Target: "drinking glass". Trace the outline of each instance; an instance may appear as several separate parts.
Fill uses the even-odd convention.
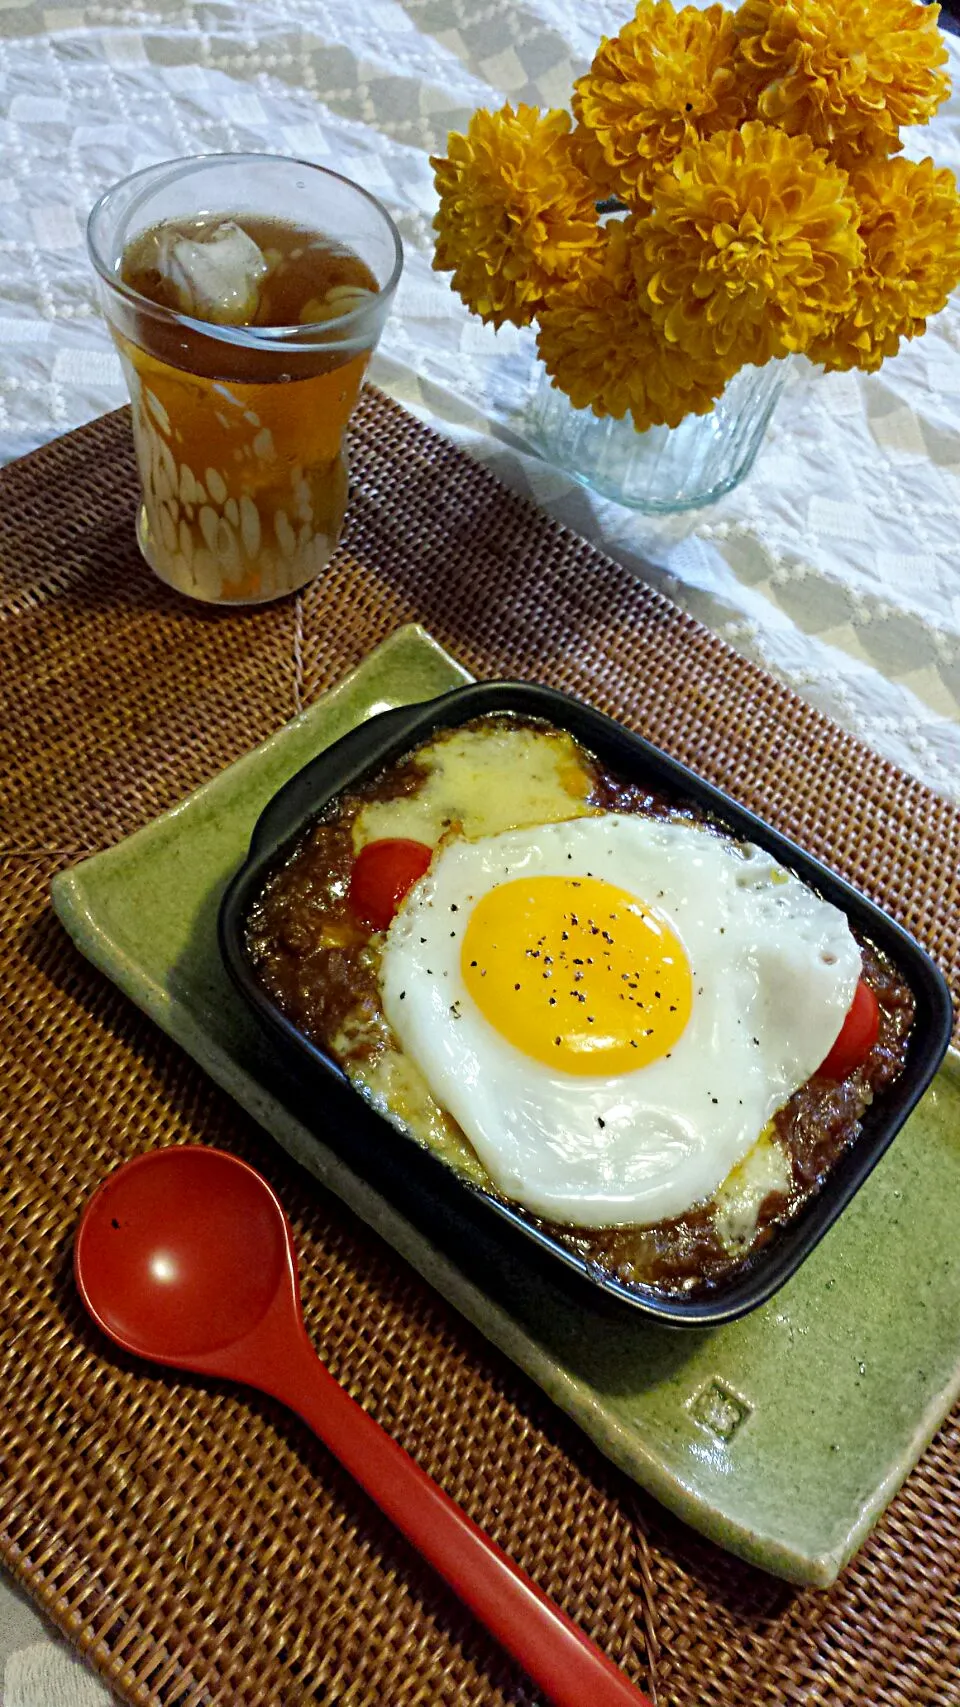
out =
[[[345,431],[400,278],[403,246],[387,210],[361,186],[327,169],[286,157],[240,153],[191,157],[143,169],[112,187],[94,206],[88,224],[88,244],[106,320],[118,348],[132,401],[134,437],[142,490],[136,534],[142,554],[160,579],[181,592],[209,603],[261,603],[294,591],[321,573],[337,544],[346,507],[348,483]],[[279,221],[355,253],[371,272],[379,290],[361,294],[359,305],[333,319],[286,326],[229,325],[205,321],[157,304],[128,286],[121,277],[124,253],[139,235],[167,222],[246,217]]]

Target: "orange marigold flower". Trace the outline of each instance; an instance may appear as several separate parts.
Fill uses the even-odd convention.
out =
[[[808,358],[831,369],[877,370],[886,357],[896,355],[901,337],[910,338],[923,334],[927,317],[943,309],[953,288],[960,282],[960,198],[953,175],[948,169],[937,169],[929,157],[918,164],[902,159],[872,160],[852,175],[851,184],[861,209],[859,231],[865,247],[864,263],[855,280],[855,304],[828,332],[808,346]]]
[[[707,414],[734,370],[719,360],[696,361],[662,340],[638,291],[631,256],[647,221],[632,216],[609,225],[602,265],[559,294],[540,312],[538,350],[556,386],[567,394],[576,408],[590,407],[595,415],[621,418],[629,412],[638,431],[657,425],[676,426],[688,413]]]
[[[806,133],[844,166],[870,154],[888,155],[900,150],[899,127],[927,121],[949,92],[949,79],[940,69],[949,57],[937,24],[940,6],[919,4],[917,0],[744,0],[735,16],[741,71],[751,90],[757,116],[794,134]]]
[[[858,209],[845,174],[809,141],[755,121],[685,149],[656,183],[656,203],[634,255],[638,284],[647,293],[653,317],[668,342],[698,359],[762,365],[770,358],[801,350],[853,304],[852,278],[864,254],[857,231]]]
[[[748,115],[734,64],[736,42],[733,15],[717,3],[702,11],[690,5],[677,12],[669,0],[640,0],[635,17],[612,39],[603,38],[589,72],[574,84],[573,110],[578,122],[577,136],[587,172],[600,188],[635,204],[649,203],[654,179],[686,143],[738,125]]]
[[[498,327],[508,320],[518,325],[528,324],[557,286],[572,279],[602,240],[596,212],[596,191],[580,167],[571,138],[569,115],[556,109],[542,116],[537,108],[520,105],[515,112],[509,104],[496,114],[482,109],[473,114],[466,136],[450,133],[447,157],[431,157],[441,204],[433,225],[438,234],[433,267],[453,272],[452,284],[471,311]]]

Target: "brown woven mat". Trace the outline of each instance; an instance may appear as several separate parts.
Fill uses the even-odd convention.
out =
[[[478,675],[519,674],[572,690],[625,719],[747,801],[886,904],[929,945],[958,989],[960,961],[955,893],[960,813],[859,746],[705,631],[371,390],[357,419],[350,532],[329,573],[301,599],[238,615],[192,607],[166,592],[141,565],[133,540],[134,468],[125,413],[96,422],[0,474],[0,806],[3,822],[2,1238],[0,1555],[127,1702],[169,1707],[286,1707],[315,1702],[353,1707],[533,1707],[530,1688],[300,1426],[263,1398],[150,1372],[106,1350],[81,1317],[69,1276],[71,1234],[83,1201],[110,1166],[152,1144],[202,1140],[237,1150],[266,1172],[289,1207],[302,1252],[307,1321],[315,1341],[354,1394],[664,1707],[956,1707],[960,1702],[960,1427],[946,1425],[863,1551],[830,1593],[796,1592],[702,1543],[610,1467],[562,1415],[338,1203],[325,1198],[218,1089],[75,952],[49,909],[48,884],[54,870],[131,832],[289,718],[402,622],[415,617]]]

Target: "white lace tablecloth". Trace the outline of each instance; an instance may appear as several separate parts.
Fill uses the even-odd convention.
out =
[[[352,175],[385,202],[399,223],[408,256],[397,303],[373,371],[379,383],[553,513],[644,576],[880,751],[945,794],[960,797],[960,310],[955,304],[878,376],[830,376],[794,371],[752,475],[719,505],[667,523],[654,523],[597,498],[521,449],[520,422],[533,374],[532,338],[507,327],[497,335],[472,319],[430,264],[434,193],[428,159],[479,105],[563,103],[601,32],[613,33],[631,7],[626,0],[321,0],[161,0],[156,6],[56,5],[0,0],[0,462],[11,459],[125,400],[119,366],[97,312],[83,241],[84,215],[105,186],[142,165],[191,152],[246,149],[295,154]],[[4,1707],[96,1707],[107,1695],[10,1590],[0,1587],[0,1657]],[[908,148],[960,166],[960,96]],[[955,81],[960,52],[950,41]]]

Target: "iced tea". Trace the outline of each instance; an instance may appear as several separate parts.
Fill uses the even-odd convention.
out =
[[[343,439],[372,347],[358,349],[354,316],[378,295],[377,279],[356,253],[318,233],[272,218],[228,213],[221,216],[167,221],[137,235],[122,252],[121,283],[169,315],[133,312],[123,330],[114,327],[133,401],[136,446],[143,488],[139,543],[162,580],[201,599],[245,602],[270,598],[303,585],[323,568],[336,545],[347,501],[347,475]],[[291,346],[210,337],[203,324],[224,328],[304,328],[303,338]]]

